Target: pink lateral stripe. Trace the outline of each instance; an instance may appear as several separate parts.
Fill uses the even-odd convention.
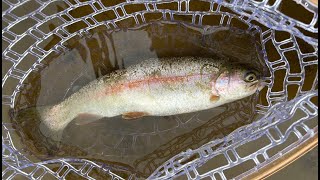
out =
[[[106,94],[114,94],[122,91],[126,89],[132,89],[140,87],[147,84],[150,85],[150,84],[163,83],[174,83],[187,81],[187,82],[193,79],[201,77],[208,77],[212,75],[210,74],[195,74],[191,75],[183,76],[163,77],[151,77],[146,79],[133,81],[113,86],[106,89]]]

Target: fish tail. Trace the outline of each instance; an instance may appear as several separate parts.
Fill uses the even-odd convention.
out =
[[[53,106],[45,106],[29,107],[18,111],[14,111],[12,108],[9,112],[9,115],[19,127],[24,128],[31,128],[30,125],[37,125],[41,134],[48,138],[50,138],[55,141],[59,141],[61,140],[64,128],[65,128],[71,120],[68,122],[65,111],[62,111],[61,106],[59,105],[55,105]]]
[[[55,141],[61,141],[63,132],[67,125],[71,122],[73,118],[68,116],[70,116],[67,109],[62,105],[60,104],[56,104],[58,105],[51,106],[47,106],[41,109],[40,110],[41,122],[39,127],[41,132],[44,136],[48,137]]]

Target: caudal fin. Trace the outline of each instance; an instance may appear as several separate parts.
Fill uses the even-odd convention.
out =
[[[39,126],[40,130],[41,133],[45,136],[52,139],[52,140],[57,141],[61,141],[63,133],[63,130],[65,129],[50,129],[45,123],[41,122]]]
[[[60,107],[58,106],[40,106],[36,107],[31,107],[20,110],[16,112],[12,110],[10,110],[9,114],[19,128],[23,131],[30,129],[37,130],[43,135],[48,138],[50,138],[55,141],[61,141],[64,128],[66,127],[69,122],[66,123],[65,115],[63,112],[59,112],[58,108]]]
[[[73,118],[68,111],[63,105],[57,105],[45,108],[41,110],[40,109],[41,123],[39,127],[43,135],[50,138],[55,141],[60,141],[62,137],[63,132],[67,125],[71,122]]]

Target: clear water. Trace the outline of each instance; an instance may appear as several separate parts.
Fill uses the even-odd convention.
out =
[[[179,23],[155,22],[148,25],[131,29],[124,29],[114,32],[110,32],[105,29],[98,29],[84,37],[77,37],[67,43],[69,50],[61,54],[54,54],[46,59],[48,66],[39,72],[29,76],[25,86],[17,99],[16,110],[32,107],[58,103],[91,81],[115,70],[125,68],[148,58],[161,57],[184,56],[217,57],[223,55],[228,56],[232,59],[236,58],[243,62],[254,63],[262,67],[256,45],[255,38],[238,29],[222,27],[215,27],[204,31],[202,27],[187,26]],[[40,159],[51,159],[55,157],[73,157],[84,158],[106,163],[121,165],[146,177],[158,166],[173,155],[191,148],[196,148],[213,139],[221,138],[239,127],[250,123],[258,116],[255,112],[255,106],[257,102],[256,95],[216,108],[199,112],[165,117],[147,117],[134,121],[126,121],[120,117],[106,118],[84,126],[80,126],[70,123],[64,132],[61,142],[54,142],[44,137],[39,130],[39,118],[29,118],[24,114],[13,120],[20,131],[20,135],[25,143],[27,151],[31,153]]]

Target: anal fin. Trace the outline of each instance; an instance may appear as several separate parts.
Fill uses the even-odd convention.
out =
[[[82,113],[78,114],[74,121],[75,121],[75,124],[78,125],[85,125],[96,121],[102,118],[103,118],[103,116],[87,113]]]
[[[127,120],[140,118],[144,116],[147,116],[148,114],[149,113],[141,112],[129,112],[122,114],[122,118],[124,119],[128,119]]]

